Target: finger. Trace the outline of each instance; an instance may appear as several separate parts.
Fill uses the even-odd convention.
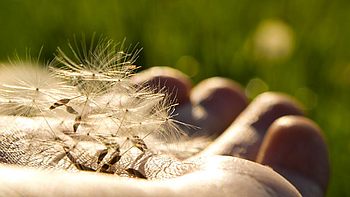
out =
[[[329,177],[329,162],[327,146],[321,132],[320,128],[307,118],[292,116],[287,116],[279,119],[274,122],[269,129],[260,150],[257,161],[262,164],[270,166],[285,177],[295,185],[304,196],[323,196],[327,188]]]
[[[287,115],[300,115],[303,113],[293,99],[282,94],[269,92],[260,95],[248,106],[225,132],[220,136],[208,147],[200,155],[229,155],[244,158],[255,161],[259,149],[267,129],[273,121],[282,116]]]
[[[181,121],[198,127],[198,129],[193,129],[188,133],[192,136],[210,136],[215,137],[222,133],[236,118],[243,110],[247,105],[247,99],[240,85],[231,80],[219,77],[213,77],[215,78],[210,78],[203,81],[193,88],[190,97],[191,103],[179,107],[177,111],[179,115],[176,118]]]
[[[168,94],[170,100],[175,102],[181,104],[185,103],[189,101],[189,96],[192,85],[190,79],[186,75],[179,71],[175,69],[168,67],[152,67],[133,76],[131,79],[133,83],[145,85],[149,86],[157,91],[157,92],[161,90],[165,87],[165,90]]]

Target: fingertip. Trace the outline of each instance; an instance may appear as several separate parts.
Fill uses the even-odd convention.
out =
[[[149,86],[157,91],[163,90],[164,88],[169,95],[169,100],[174,100],[178,103],[181,104],[185,103],[189,101],[189,97],[192,86],[191,80],[183,73],[175,69],[168,67],[153,67],[143,71],[132,77],[131,81],[136,84],[140,84]]]
[[[299,188],[298,189],[303,193],[308,193],[308,190],[312,187],[305,187],[305,184],[301,184],[302,179],[296,179],[294,174],[298,174],[298,176],[305,177],[320,186],[323,192],[326,191],[329,179],[329,162],[327,145],[326,144],[320,128],[313,122],[305,117],[295,116],[285,116],[275,121],[268,130],[260,150],[257,160],[259,163],[270,166],[283,175]]]
[[[265,92],[256,97],[250,105],[248,109],[247,108],[248,113],[244,114],[240,120],[244,124],[250,124],[258,131],[263,135],[268,128],[273,122],[275,120],[280,117],[287,115],[302,115],[305,113],[301,109],[301,105],[293,98],[285,94],[276,92]]]
[[[218,77],[213,77],[208,79],[204,80],[194,87],[191,93],[191,100],[194,105],[200,105],[205,108],[212,113],[219,114],[225,119],[235,119],[240,113],[247,105],[247,99],[245,94],[243,90],[239,84],[232,80],[226,78]]]
[[[232,80],[220,77],[214,77],[202,81],[192,89],[190,97],[191,104],[183,107],[187,109],[179,109],[179,120],[183,121],[190,120],[192,124],[201,128],[193,133],[196,136],[206,136],[215,137],[222,133],[236,118],[244,109],[247,105],[247,99],[240,85]],[[190,114],[190,118],[185,114]],[[184,111],[184,115],[180,113]]]

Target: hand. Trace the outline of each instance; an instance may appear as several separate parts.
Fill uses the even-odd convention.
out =
[[[208,79],[191,88],[191,82],[182,72],[166,67],[155,67],[143,72],[135,81],[146,81],[155,87],[167,86],[169,91],[178,90],[174,95],[178,100],[180,105],[177,111],[179,115],[178,120],[197,126],[202,129],[188,129],[188,134],[192,136],[208,136],[213,137],[220,136],[199,155],[229,155],[249,160],[270,167],[287,179],[300,191],[303,196],[323,196],[327,188],[329,176],[329,164],[327,147],[319,127],[310,120],[304,117],[300,107],[291,97],[276,93],[265,93],[259,96],[247,106],[247,100],[240,86],[231,80],[217,77]],[[247,170],[246,166],[241,168],[242,172]],[[260,164],[257,168],[262,168]]]
[[[176,95],[180,104],[178,110],[182,114],[177,118],[186,123],[201,126],[201,130],[187,129],[189,136],[220,136],[198,155],[183,161],[180,165],[193,164],[197,166],[192,172],[176,178],[166,180],[144,181],[136,179],[122,178],[93,173],[82,173],[76,174],[61,172],[48,172],[4,166],[0,170],[1,178],[0,190],[3,194],[12,195],[41,195],[48,194],[52,195],[73,196],[81,195],[90,196],[114,196],[118,195],[123,196],[229,196],[296,196],[300,195],[295,187],[305,196],[323,196],[328,183],[329,169],[327,149],[318,127],[309,120],[300,116],[290,116],[280,117],[286,115],[301,115],[302,113],[294,102],[288,97],[274,93],[266,93],[260,96],[247,107],[247,101],[239,87],[233,82],[229,80],[218,78],[209,79],[201,83],[191,90],[190,82],[184,75],[172,69],[164,68],[153,68],[143,73],[138,79],[133,79],[137,82],[145,81],[154,82],[161,85],[165,83],[169,90],[173,90],[174,85],[178,91]],[[216,155],[230,155],[228,156],[214,156]]]

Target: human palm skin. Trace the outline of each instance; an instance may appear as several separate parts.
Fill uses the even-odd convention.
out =
[[[311,121],[302,116],[302,112],[296,103],[289,97],[275,93],[265,93],[259,96],[248,105],[246,99],[239,86],[230,80],[219,78],[214,78],[206,80],[192,89],[189,80],[182,74],[177,71],[167,68],[154,68],[141,74],[133,79],[135,83],[161,84],[166,86],[169,90],[177,89],[175,96],[180,104],[177,109],[179,113],[178,119],[183,122],[200,127],[202,129],[193,129],[189,128],[185,131],[191,138],[187,143],[186,148],[196,147],[203,137],[210,139],[211,143],[196,154],[180,159],[173,155],[181,155],[181,144],[176,153],[171,151],[152,154],[142,159],[140,164],[134,168],[150,181],[142,178],[126,178],[94,172],[84,172],[74,173],[58,171],[47,171],[3,165],[0,170],[1,178],[0,190],[2,195],[13,196],[39,196],[43,195],[62,196],[197,196],[301,196],[323,196],[326,191],[329,175],[329,165],[327,149],[319,128]],[[31,119],[17,123],[9,117],[1,117],[1,125],[11,123],[16,125],[16,130],[35,128],[36,121]]]

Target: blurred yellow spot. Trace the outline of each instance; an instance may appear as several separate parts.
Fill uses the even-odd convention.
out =
[[[256,97],[258,95],[266,91],[268,91],[269,87],[268,86],[264,81],[259,78],[252,78],[248,83],[246,87],[245,92],[248,98],[252,99]]]
[[[328,79],[330,82],[338,87],[349,87],[350,85],[350,64],[348,63],[339,63],[331,65],[330,69],[328,69],[328,75],[325,75],[329,78]]]
[[[350,64],[347,65],[347,67],[346,65],[344,69],[343,67],[343,71],[339,71],[341,72],[341,76],[336,77],[339,79],[339,77],[341,81],[342,79],[342,83],[346,85],[350,85]],[[338,69],[341,70],[342,70],[342,69]]]
[[[316,93],[315,93],[310,89],[306,87],[302,87],[302,88],[297,89],[295,93],[295,97],[302,103],[305,109],[306,110],[310,110],[317,106],[318,97]]]
[[[294,37],[294,33],[291,27],[282,21],[278,20],[266,20],[261,22],[256,31],[254,35],[252,40],[253,48],[253,53],[256,58],[259,59],[270,61],[283,60],[288,58],[292,53],[294,49],[294,43],[295,45]]]
[[[176,66],[176,68],[180,70],[186,74],[190,77],[193,77],[197,75],[198,74],[199,64],[199,63],[194,57],[190,56],[183,56],[177,61]]]

